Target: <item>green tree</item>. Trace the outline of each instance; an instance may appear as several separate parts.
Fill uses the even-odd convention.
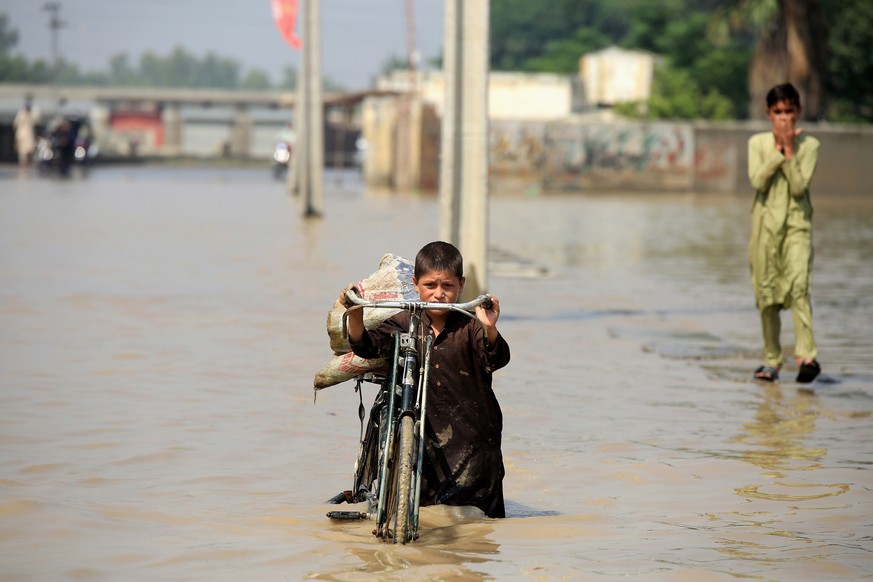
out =
[[[131,86],[143,84],[140,76],[130,64],[128,55],[124,54],[116,54],[110,58],[108,78],[109,84],[121,86]]]
[[[283,69],[282,77],[279,83],[279,88],[288,89],[296,89],[297,85],[297,81],[298,75],[297,71],[293,66],[288,66]]]
[[[270,89],[271,85],[269,76],[264,70],[255,69],[248,72],[244,77],[242,82],[242,86],[244,89],[255,90],[261,90]]]
[[[656,69],[653,81],[652,95],[646,103],[628,103],[617,105],[616,112],[634,118],[665,119],[699,119],[726,120],[734,118],[734,110],[732,102],[715,90],[702,88],[687,70],[674,68],[669,65],[663,65]]]
[[[873,44],[873,3],[868,0],[830,0],[825,7],[829,18],[830,32],[829,93],[831,97],[828,118],[834,121],[855,122],[873,122],[873,52],[870,48]]]
[[[12,28],[7,13],[0,13],[0,55],[4,55],[11,51],[17,44],[19,39],[19,35],[17,29]]]
[[[176,47],[168,57],[162,57],[150,52],[145,53],[140,59],[138,76],[142,83],[148,86],[167,87],[213,87],[234,88],[239,86],[239,66],[235,60],[222,58],[209,52],[203,59],[199,59],[181,47]]]
[[[581,56],[607,47],[610,43],[610,39],[593,28],[584,27],[578,29],[572,38],[563,40],[557,40],[547,43],[544,54],[526,60],[523,66],[524,70],[570,74],[577,74],[579,70],[579,63]]]
[[[490,17],[490,60],[492,68],[496,70],[522,70],[527,61],[542,56],[543,49],[548,42],[573,38],[578,29],[587,26],[596,26],[600,19],[601,2],[597,0],[551,0],[547,2],[527,0],[491,0]],[[628,0],[615,0],[616,3],[624,3]]]
[[[764,118],[765,93],[775,84],[787,81],[796,85],[804,99],[804,118],[814,120],[822,117],[826,107],[825,82],[828,65],[828,36],[824,17],[819,0],[723,0],[716,9],[712,29],[724,39],[730,30],[752,31],[757,42],[749,73],[750,111],[753,118]]]
[[[385,76],[389,75],[395,71],[400,70],[407,71],[409,66],[407,59],[399,56],[393,52],[383,59],[379,69],[380,75]]]
[[[628,6],[629,29],[621,40],[621,46],[631,49],[636,49],[654,52],[661,52],[663,45],[663,35],[669,26],[687,16],[687,3],[683,0],[664,0],[659,2],[647,1],[636,2]]]
[[[492,0],[492,68],[502,69],[505,62],[520,70],[573,74],[579,72],[579,57],[614,44],[629,49],[648,51],[663,56],[670,68],[664,75],[670,76],[682,71],[696,84],[693,98],[703,103],[714,103],[718,105],[690,108],[685,104],[668,107],[656,104],[655,109],[658,115],[673,111],[679,116],[684,111],[724,116],[724,102],[730,102],[730,110],[740,115],[746,115],[748,98],[747,69],[751,57],[750,38],[734,35],[722,46],[716,46],[707,35],[711,11],[718,0],[626,0],[575,2],[547,2]],[[657,90],[669,88],[668,82],[653,88],[656,99],[662,102],[666,95],[658,95]],[[681,99],[681,93],[671,93],[671,98]]]
[[[653,51],[665,55],[673,68],[686,70],[703,92],[722,95],[732,103],[732,109],[738,117],[745,118],[748,113],[748,78],[747,74],[753,51],[750,38],[731,38],[717,47],[709,37],[710,16],[703,12],[687,12],[678,7],[679,11],[666,22],[653,40]]]

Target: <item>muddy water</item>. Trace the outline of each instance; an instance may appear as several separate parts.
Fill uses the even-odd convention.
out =
[[[386,546],[371,536],[368,522],[333,523],[325,518],[325,498],[349,486],[359,429],[351,384],[326,389],[313,404],[312,376],[328,360],[325,314],[342,285],[371,273],[385,251],[409,256],[438,235],[437,204],[432,198],[363,192],[350,174],[339,185],[329,176],[324,220],[307,221],[266,171],[111,168],[65,182],[23,178],[4,168],[0,181],[0,575],[5,580],[89,579],[572,580],[847,580],[873,576],[873,447],[873,358],[869,357],[873,317],[873,200],[817,197],[813,301],[824,376],[808,390],[794,383],[790,364],[780,384],[763,386],[748,379],[758,363],[760,339],[744,258],[750,199],[739,196],[592,196],[528,198],[506,194],[492,200],[490,241],[496,258],[490,286],[504,304],[500,327],[513,349],[513,362],[494,380],[505,415],[507,520],[491,520],[441,507],[423,509],[421,540],[407,547]],[[790,348],[792,326],[786,313],[783,337]],[[530,264],[548,273],[529,277]]]

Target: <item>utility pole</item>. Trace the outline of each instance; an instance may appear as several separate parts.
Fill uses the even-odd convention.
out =
[[[65,26],[65,22],[61,20],[59,14],[61,6],[60,2],[47,2],[41,8],[50,13],[49,20],[49,26],[51,33],[51,49],[53,68],[52,73],[53,81],[57,83],[60,63],[58,41],[59,29]]]
[[[440,182],[441,221],[440,230],[442,240],[455,244],[464,256],[466,283],[463,298],[472,298],[486,291],[488,283],[487,260],[488,232],[488,137],[489,1],[445,0],[444,76],[446,88],[446,100],[442,123]]]
[[[414,125],[416,117],[414,113],[417,105],[417,80],[416,71],[417,53],[415,45],[415,33],[414,0],[405,0],[406,11],[407,63],[407,75],[406,92],[400,98],[398,105],[397,134],[395,146],[395,188],[400,191],[409,191],[415,189],[420,185],[419,158],[420,143],[414,139],[415,131]]]
[[[415,5],[414,0],[406,0],[407,42],[407,59],[408,69],[412,78],[417,68],[418,55],[416,46],[415,35]]]
[[[321,81],[320,32],[320,0],[301,0],[300,4],[303,12],[301,63],[301,69],[294,115],[296,136],[292,162],[293,168],[294,192],[300,195],[303,217],[321,217],[323,211],[324,131],[324,114]]]

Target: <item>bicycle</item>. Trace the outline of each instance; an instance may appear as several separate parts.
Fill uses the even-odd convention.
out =
[[[421,476],[425,440],[424,436],[427,398],[428,374],[433,337],[422,333],[420,315],[426,310],[456,311],[477,320],[474,310],[479,305],[491,309],[491,299],[484,294],[467,303],[440,303],[417,301],[367,301],[348,290],[346,294],[353,304],[343,315],[343,334],[347,336],[347,318],[350,311],[366,308],[405,310],[411,314],[407,332],[395,332],[393,355],[385,375],[370,372],[357,377],[356,389],[360,397],[359,415],[362,425],[361,447],[355,465],[353,488],[328,499],[329,503],[356,503],[368,501],[368,512],[350,511],[330,511],[327,516],[334,519],[375,519],[374,535],[386,541],[405,544],[418,538]],[[363,430],[364,413],[362,391],[363,382],[378,383],[381,387],[371,408],[366,431]]]

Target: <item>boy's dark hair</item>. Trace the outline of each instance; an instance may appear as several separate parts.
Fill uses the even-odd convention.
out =
[[[437,241],[426,244],[416,255],[414,270],[414,275],[417,279],[429,272],[436,271],[445,271],[451,273],[460,279],[463,278],[463,258],[459,250],[454,246],[448,243],[441,241]]]
[[[768,109],[780,101],[787,101],[797,107],[800,107],[800,96],[796,88],[790,83],[785,83],[772,87],[766,96],[766,102]]]

